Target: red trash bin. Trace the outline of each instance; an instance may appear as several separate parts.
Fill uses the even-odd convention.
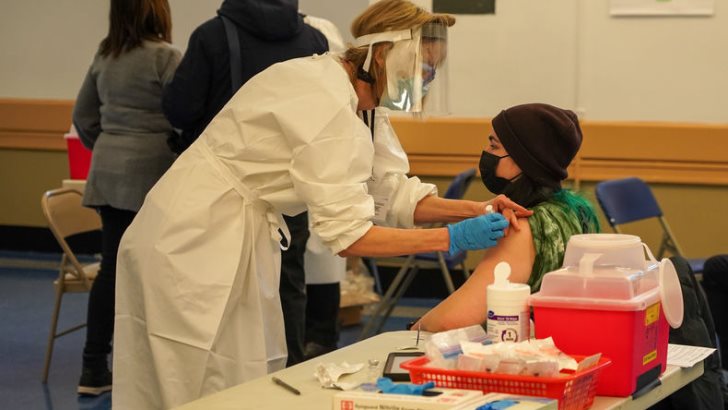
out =
[[[64,135],[67,146],[70,178],[76,180],[85,180],[87,178],[91,163],[92,151],[86,148],[82,143],[74,129],[72,128],[70,132]]]

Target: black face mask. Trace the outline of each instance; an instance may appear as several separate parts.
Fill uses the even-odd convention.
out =
[[[509,155],[502,156],[502,157],[483,151],[480,159],[479,166],[482,180],[487,189],[494,194],[501,194],[512,181],[520,175],[520,174],[511,179],[508,179],[496,176],[496,170],[500,159],[509,157]]]

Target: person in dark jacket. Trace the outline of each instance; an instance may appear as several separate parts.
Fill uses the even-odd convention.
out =
[[[182,152],[195,140],[232,96],[229,48],[221,16],[228,17],[237,27],[242,60],[243,83],[269,66],[289,59],[325,53],[328,49],[327,40],[319,31],[305,24],[298,12],[298,0],[225,0],[218,11],[218,15],[199,26],[191,35],[187,49],[171,83],[166,87],[163,98],[163,111],[173,127],[181,130],[181,137],[172,143],[175,151]]]
[[[717,335],[719,351],[721,359],[723,377],[721,386],[724,399],[724,408],[728,410],[728,295],[728,254],[720,254],[710,257],[705,261],[703,273],[703,286],[714,322],[715,326],[715,331]]]
[[[686,259],[678,256],[670,257],[678,275],[683,296],[684,316],[681,327],[674,329],[670,329],[669,343],[683,345],[697,346],[711,348],[717,348],[716,327],[705,294],[696,279],[694,273]],[[680,410],[684,409],[699,410],[722,410],[728,408],[725,401],[726,393],[725,382],[721,369],[721,355],[716,351],[704,360],[704,371],[702,375],[650,408],[650,410]],[[708,269],[709,265],[706,260],[704,274]]]
[[[242,84],[271,65],[290,59],[328,52],[328,42],[322,33],[305,23],[299,13],[297,0],[225,0],[218,11],[218,15],[199,26],[191,35],[187,49],[171,83],[166,87],[163,98],[163,111],[173,127],[180,129],[182,133],[168,141],[173,151],[180,153],[196,140],[209,123],[234,94],[232,83],[230,51],[221,15],[235,23],[239,40],[242,68]],[[304,360],[305,313],[306,305],[304,262],[305,247],[309,237],[308,216],[305,212],[296,216],[284,218],[291,234],[291,240],[286,251],[282,252],[280,290],[288,352],[288,367]]]
[[[720,341],[720,353],[722,360],[723,369],[728,371],[728,254],[714,255],[705,261],[703,273],[703,283],[715,324],[717,334]]]

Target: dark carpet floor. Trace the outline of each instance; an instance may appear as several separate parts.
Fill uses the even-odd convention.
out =
[[[56,339],[47,385],[41,382],[45,351],[48,337],[54,296],[52,283],[57,274],[55,268],[60,260],[60,255],[52,254],[0,251],[0,409],[39,409],[56,410],[79,409],[110,409],[110,393],[94,398],[80,397],[75,393],[81,368],[81,355],[85,334],[84,329]],[[410,308],[397,309],[385,324],[384,331],[404,329],[407,323],[436,302],[432,299],[403,299],[402,304]],[[63,299],[59,328],[65,328],[85,321],[87,294],[66,294]],[[339,344],[340,348],[357,340],[362,328],[361,324],[342,328]]]

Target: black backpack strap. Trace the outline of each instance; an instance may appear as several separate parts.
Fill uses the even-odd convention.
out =
[[[369,128],[371,133],[372,139],[374,139],[374,129],[375,113],[375,109],[371,109],[373,110],[368,110],[362,111],[362,119],[364,122]],[[369,117],[369,113],[371,113],[371,118]]]
[[[224,16],[220,15],[224,25],[229,48],[231,77],[232,95],[242,86],[242,63],[238,33],[235,25],[231,20]]]

